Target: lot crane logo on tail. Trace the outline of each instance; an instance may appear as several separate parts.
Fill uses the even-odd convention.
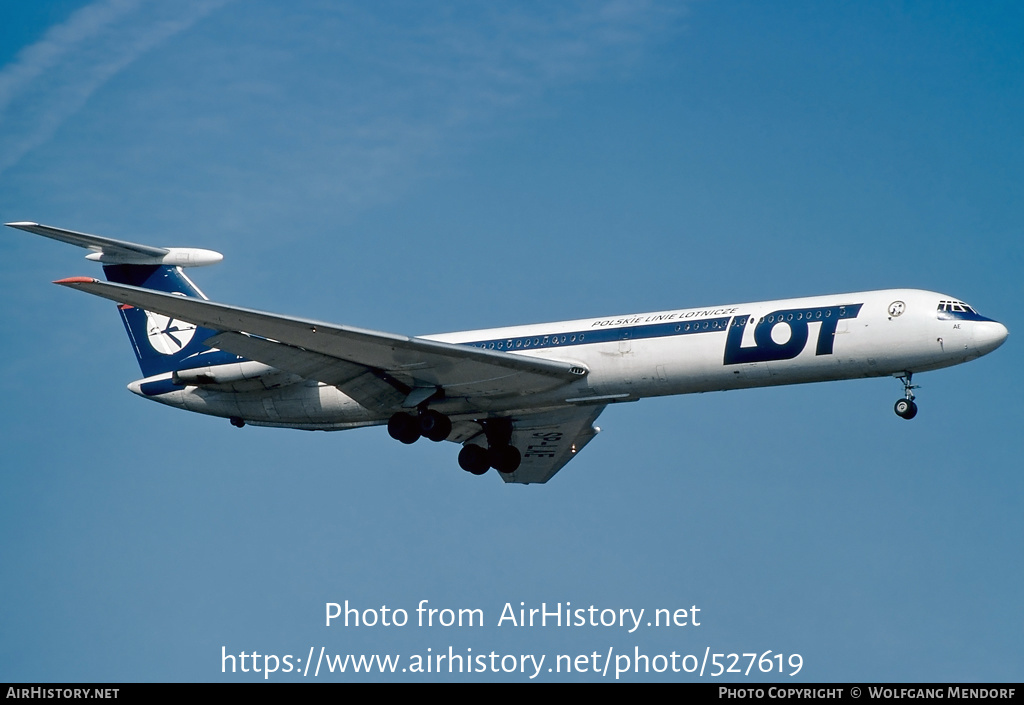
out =
[[[194,336],[197,327],[193,324],[182,321],[152,312],[146,311],[147,337],[152,348],[159,353],[165,355],[172,355],[177,353],[187,346]]]

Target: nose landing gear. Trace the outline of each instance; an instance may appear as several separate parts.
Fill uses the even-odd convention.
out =
[[[905,392],[905,398],[897,401],[894,406],[894,410],[897,415],[904,419],[909,420],[913,418],[917,415],[918,409],[914,400],[915,398],[913,391],[917,386],[912,384],[912,372],[907,372],[903,375],[897,377],[903,383]]]

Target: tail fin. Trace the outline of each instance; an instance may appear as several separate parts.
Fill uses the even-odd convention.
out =
[[[120,303],[118,308],[127,333],[135,351],[142,373],[146,377],[195,366],[196,360],[184,361],[197,355],[213,352],[202,342],[217,332],[196,325]],[[196,298],[206,298],[180,268],[163,265],[143,265],[121,264],[103,266],[107,280]]]
[[[182,267],[213,264],[222,260],[223,256],[213,251],[190,248],[159,248],[27,222],[7,223],[6,225],[92,250],[87,259],[101,262],[107,279],[113,282],[127,284],[185,296],[206,299],[203,294],[185,274]],[[125,305],[119,305],[120,314],[144,376],[148,377],[181,369],[220,362],[211,358],[227,355],[202,345],[215,331]],[[231,355],[229,361],[236,361],[238,357]],[[202,354],[202,363],[194,358]]]

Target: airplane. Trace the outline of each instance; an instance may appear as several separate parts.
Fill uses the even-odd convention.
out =
[[[849,379],[893,376],[903,382],[904,394],[893,407],[898,416],[910,420],[917,414],[912,375],[970,361],[997,349],[1009,335],[1006,327],[953,296],[915,289],[894,289],[674,310],[411,337],[259,311],[209,301],[183,270],[218,263],[224,256],[212,250],[150,246],[27,222],[12,222],[8,226],[91,250],[86,259],[102,263],[107,282],[90,277],[70,277],[54,283],[115,301],[144,377],[127,385],[134,394],[174,407],[229,419],[231,424],[332,431],[385,424],[393,439],[409,445],[421,438],[461,444],[457,463],[467,472],[481,476],[493,467],[506,483],[546,483],[600,432],[594,423],[607,405],[658,396]]]

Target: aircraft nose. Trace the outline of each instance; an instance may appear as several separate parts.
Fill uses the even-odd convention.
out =
[[[979,353],[986,354],[996,349],[1004,342],[1008,335],[1008,329],[1001,323],[994,321],[979,321],[974,324],[973,335],[974,343]]]

